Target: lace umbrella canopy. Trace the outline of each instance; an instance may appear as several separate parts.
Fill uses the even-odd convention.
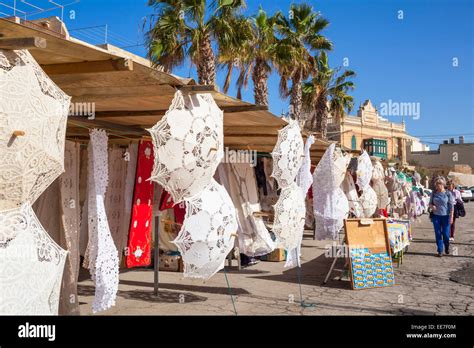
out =
[[[225,258],[233,248],[235,240],[235,236],[238,227],[235,207],[225,188],[212,179],[210,185],[204,190],[196,196],[186,200],[186,216],[181,231],[177,237],[173,242],[178,248],[182,256],[184,263],[184,277],[208,279],[224,267]]]
[[[287,250],[291,250],[297,248],[301,241],[304,230],[306,212],[305,201],[305,196],[301,188],[294,182],[282,189],[278,200],[274,207],[275,216],[274,219],[273,231],[278,239],[279,246]]]
[[[19,206],[24,202],[28,201],[32,204],[39,196],[64,170],[64,152],[67,117],[70,103],[70,98],[55,85],[43,71],[27,50],[10,51],[0,50],[0,197],[0,210],[10,209]]]
[[[67,251],[63,250],[47,233],[32,210],[31,206],[28,202],[18,207],[0,212],[0,315],[58,315],[60,291]]]
[[[218,165],[223,157],[223,113],[218,107],[210,94],[197,94],[184,96],[181,92],[177,91],[170,107],[165,116],[152,128],[148,130],[153,138],[155,162],[150,180],[156,181],[168,191],[176,204],[186,198],[194,196],[210,184]]]
[[[273,163],[273,171],[271,176],[275,178],[281,188],[287,187],[294,182],[303,163],[304,155],[304,144],[300,128],[297,122],[292,119],[289,124],[278,132],[278,140],[272,153]]]
[[[313,174],[314,183],[313,186],[313,201],[315,221],[315,234],[318,239],[324,239],[329,238],[336,239],[338,231],[343,227],[343,219],[348,216],[349,208],[348,200],[341,188],[350,159],[350,157],[343,154],[340,148],[336,148],[335,144],[331,144],[327,149],[317,166]]]

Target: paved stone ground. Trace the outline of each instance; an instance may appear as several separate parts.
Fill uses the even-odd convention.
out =
[[[326,242],[313,241],[308,234],[302,244],[302,293],[306,303],[314,303],[314,307],[302,307],[299,303],[300,296],[296,269],[284,269],[284,263],[263,262],[240,271],[235,267],[228,269],[227,273],[234,297],[236,309],[239,315],[462,315],[474,315],[474,202],[466,204],[467,216],[457,221],[457,236],[452,248],[452,256],[435,257],[436,248],[432,226],[427,215],[422,216],[414,225],[414,240],[410,246],[403,263],[399,268],[394,264],[396,286],[364,290],[351,290],[349,282],[332,279],[325,285],[321,285],[332,261],[324,255]],[[232,302],[228,292],[224,273],[220,272],[207,282],[184,279],[180,273],[160,272],[160,296],[153,296],[153,270],[132,270],[121,273],[116,306],[102,314],[109,315],[234,315]],[[93,283],[88,279],[79,282],[79,293],[81,314],[90,314],[94,291]],[[343,260],[338,260],[338,267],[342,266]]]

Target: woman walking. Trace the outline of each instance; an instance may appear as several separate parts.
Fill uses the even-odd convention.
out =
[[[453,215],[454,211],[453,206],[453,198],[451,193],[445,189],[446,182],[443,177],[438,177],[434,183],[435,188],[430,199],[430,207],[432,211],[432,222],[434,227],[437,246],[438,257],[442,257],[443,247],[446,254],[449,255],[449,249],[450,227],[453,221]]]
[[[447,187],[452,196],[453,200],[453,206],[455,211],[456,209],[456,205],[459,199],[461,202],[462,205],[462,200],[461,193],[456,189],[453,181],[449,180],[447,183]],[[451,221],[450,230],[450,241],[454,241],[454,236],[456,219],[457,217],[455,213],[454,215],[452,223]]]

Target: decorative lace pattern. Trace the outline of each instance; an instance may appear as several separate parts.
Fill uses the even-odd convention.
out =
[[[94,129],[90,131],[89,159],[88,168],[88,216],[89,240],[85,256],[88,261],[88,266],[92,278],[95,283],[95,295],[92,307],[94,313],[101,311],[106,310],[115,305],[116,294],[118,290],[119,274],[119,266],[118,253],[110,232],[104,205],[104,195],[107,187],[108,179],[108,164],[107,147],[108,139],[106,131]]]
[[[126,244],[127,232],[123,228],[125,209],[124,195],[125,191],[125,182],[127,171],[127,163],[123,157],[124,151],[118,147],[110,147],[108,153],[108,172],[109,176],[108,181],[107,191],[105,195],[105,208],[110,231],[118,252],[121,254]]]
[[[20,207],[0,212],[0,315],[58,315],[60,289],[67,252],[54,242],[44,229],[35,215],[28,201]]]
[[[384,170],[382,165],[379,161],[375,161],[373,164],[372,187],[376,193],[377,197],[377,207],[380,209],[386,209],[389,203],[388,189],[385,184],[385,177]]]
[[[282,189],[279,199],[274,207],[275,215],[273,229],[273,231],[277,237],[279,246],[288,250],[291,250],[297,248],[302,239],[304,228],[306,211],[305,204],[305,196],[299,186],[294,181],[292,184]]]
[[[313,181],[313,177],[311,171],[311,164],[310,149],[315,140],[314,136],[311,135],[306,141],[304,151],[304,156],[303,163],[299,171],[297,176],[296,181],[305,196],[312,185]],[[302,237],[297,247],[287,252],[287,257],[285,267],[293,267],[300,266],[301,245]],[[314,217],[312,215],[308,216],[312,209],[306,209],[306,199],[305,202],[305,222],[309,220]]]
[[[0,50],[0,125],[1,152],[0,161],[0,210],[8,209],[16,207],[27,201],[34,202],[39,196],[64,170],[63,159],[66,127],[70,98],[59,89],[45,74],[28,51],[6,51]],[[14,131],[24,131],[26,135],[16,137],[12,135]]]
[[[299,125],[296,121],[290,121],[289,125],[280,130],[278,134],[278,140],[272,153],[273,163],[273,170],[272,175],[277,181],[280,187],[283,188],[292,184],[297,176],[303,162],[304,152],[304,144]]]
[[[234,235],[237,231],[237,219],[234,205],[225,188],[212,179],[211,184],[204,190],[196,196],[186,200],[186,216],[181,230],[178,236],[173,242],[178,248],[182,256],[184,263],[184,277],[208,279],[224,267],[225,258],[232,249],[234,245],[235,237]]]
[[[210,184],[219,163],[223,157],[223,113],[218,107],[210,94],[199,94],[185,96],[179,91],[175,94],[172,104],[164,117],[149,131],[151,135],[155,149],[155,161],[153,170],[150,180],[156,181],[170,193],[175,203],[180,203],[184,199],[194,196]]]
[[[359,198],[360,203],[362,206],[364,215],[363,217],[369,218],[374,214],[377,208],[377,195],[373,189],[370,185],[374,169],[370,157],[366,151],[363,151],[361,155],[358,157],[357,172],[357,183],[362,194]]]
[[[318,239],[324,239],[329,238],[336,239],[338,231],[343,227],[343,220],[348,217],[349,207],[347,198],[341,188],[350,159],[349,156],[344,156],[339,148],[335,148],[335,144],[331,144],[328,148],[315,169],[313,176],[313,201],[315,221],[315,234]]]

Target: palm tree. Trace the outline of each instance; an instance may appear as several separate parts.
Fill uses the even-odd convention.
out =
[[[327,126],[329,113],[331,113],[337,122],[344,117],[345,109],[348,113],[353,109],[354,103],[353,97],[347,94],[347,93],[355,88],[354,83],[348,79],[355,77],[355,72],[350,70],[346,70],[339,74],[340,69],[331,69],[328,63],[328,59],[327,55],[324,51],[316,58],[317,66],[317,73],[311,80],[303,84],[303,110],[309,114],[305,127],[319,134],[323,139],[327,139]]]
[[[215,41],[219,47],[229,45],[235,38],[232,21],[246,5],[244,0],[215,0],[208,6],[206,0],[149,0],[148,4],[154,8],[156,13],[151,18],[152,26],[146,36],[149,58],[156,65],[162,65],[166,71],[171,71],[175,67],[180,66],[188,57],[197,69],[199,84],[208,85],[215,85],[216,79],[216,57],[212,47]]]
[[[312,8],[306,4],[291,4],[289,17],[287,18],[280,13],[277,14],[276,28],[281,37],[279,42],[281,55],[278,56],[276,65],[281,76],[280,83],[280,92],[283,98],[290,96],[290,116],[299,120],[302,107],[302,82],[310,76],[316,73],[316,63],[311,55],[311,51],[329,50],[332,49],[332,43],[320,33],[329,25],[329,22],[321,16],[319,12],[314,12]],[[291,88],[288,88],[288,81],[291,80]]]
[[[241,40],[234,40],[235,47],[228,47],[228,50],[219,52],[219,60],[227,69],[224,92],[228,91],[233,68],[239,69],[239,75],[236,83],[237,87],[237,97],[240,97],[242,88],[246,88],[250,77],[252,78],[255,104],[258,105],[268,106],[268,79],[271,72],[273,63],[280,49],[275,33],[276,16],[270,16],[260,7],[258,13],[244,22],[244,19],[234,24],[234,30],[241,34]]]

